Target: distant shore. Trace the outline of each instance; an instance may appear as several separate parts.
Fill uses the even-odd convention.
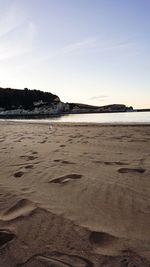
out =
[[[142,112],[150,112],[150,109],[138,109],[136,110],[133,111]]]
[[[67,115],[76,114],[100,114],[119,113],[123,113],[140,112],[150,112],[150,109],[135,109],[137,110],[127,111],[106,111],[96,112],[98,111],[84,112],[86,111],[82,112],[83,111],[69,113],[69,112],[60,113],[56,114],[25,114],[8,114],[0,114],[0,119],[34,119],[55,118]]]

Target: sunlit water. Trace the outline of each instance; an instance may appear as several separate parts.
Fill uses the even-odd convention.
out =
[[[150,112],[126,112],[124,113],[108,113],[88,114],[73,114],[65,115],[60,117],[41,119],[32,119],[21,120],[22,121],[39,122],[47,123],[48,122],[70,122],[89,123],[104,123],[123,124],[132,124],[137,123],[150,124]],[[12,121],[16,121],[16,120],[14,120]],[[21,121],[20,120],[17,120],[18,121]]]

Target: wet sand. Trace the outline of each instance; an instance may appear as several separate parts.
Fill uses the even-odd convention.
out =
[[[0,122],[0,245],[0,267],[16,267],[20,266],[29,267],[63,267],[67,266],[76,267],[150,267],[150,125],[121,126],[88,124],[53,124],[51,128],[46,124],[37,124],[6,122]]]

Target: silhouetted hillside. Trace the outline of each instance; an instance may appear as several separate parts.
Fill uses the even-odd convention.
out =
[[[94,112],[120,112],[133,111],[133,107],[127,107],[126,105],[122,104],[114,104],[102,106],[94,106],[85,104],[77,103],[69,103],[70,111],[70,112],[74,112],[74,113],[78,111],[82,112],[86,112],[87,111],[91,113]]]
[[[22,108],[26,110],[32,110],[34,106],[40,106],[44,105],[49,106],[53,103],[57,103],[61,101],[60,100],[59,97],[48,92],[43,92],[39,90],[30,90],[27,88],[23,89],[25,90],[6,88],[0,88],[0,108],[2,108],[6,110],[10,110],[15,109]]]

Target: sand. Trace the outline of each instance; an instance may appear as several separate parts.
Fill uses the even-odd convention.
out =
[[[125,126],[86,124],[53,124],[51,128],[46,124],[17,123],[13,122],[0,122],[0,267],[17,267],[21,266],[28,267],[63,267],[67,266],[76,267],[150,267],[150,125],[140,126],[136,125]]]

